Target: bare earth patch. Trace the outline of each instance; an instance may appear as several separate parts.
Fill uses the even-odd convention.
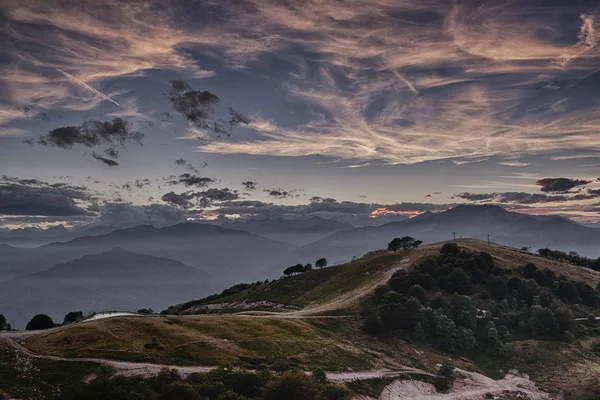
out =
[[[433,384],[421,381],[407,380],[395,380],[384,388],[378,399],[368,396],[356,396],[352,400],[406,400],[410,399],[431,400],[475,400],[494,399],[501,400],[516,399],[537,400],[558,398],[538,390],[534,384],[527,375],[522,375],[515,371],[511,371],[502,379],[497,381],[480,374],[457,369],[456,372],[459,376],[448,393],[437,393]]]

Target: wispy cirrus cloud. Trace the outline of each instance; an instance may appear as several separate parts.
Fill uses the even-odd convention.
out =
[[[248,125],[258,134],[241,139],[224,137],[208,138],[198,150],[213,153],[288,156],[322,155],[366,161],[381,160],[389,164],[512,154],[537,154],[585,148],[593,152],[600,150],[600,105],[582,90],[597,70],[600,59],[598,13],[584,2],[574,1],[558,8],[535,2],[491,1],[473,2],[451,2],[440,0],[379,0],[375,2],[333,1],[290,2],[249,0],[237,2],[122,2],[115,0],[71,3],[8,1],[5,14],[7,22],[2,29],[11,61],[1,71],[9,91],[8,104],[32,104],[42,108],[93,108],[106,98],[73,83],[50,65],[103,92],[102,84],[106,79],[135,75],[151,69],[167,69],[198,77],[212,76],[192,54],[213,58],[227,69],[261,67],[267,56],[285,61],[291,70],[282,84],[292,98],[301,102],[316,116],[298,124],[286,124],[274,116]],[[20,117],[7,110],[0,117],[9,120]]]

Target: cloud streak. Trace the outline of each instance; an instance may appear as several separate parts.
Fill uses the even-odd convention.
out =
[[[53,66],[56,70],[65,76],[68,80],[77,85],[78,85],[100,97],[118,106],[120,106],[119,104],[107,95],[92,87],[86,83],[72,75],[55,66]]]

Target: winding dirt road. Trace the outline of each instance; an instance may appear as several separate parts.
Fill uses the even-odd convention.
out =
[[[0,333],[0,341],[6,343],[20,353],[32,358],[68,362],[81,362],[101,364],[110,366],[116,369],[118,375],[130,377],[136,376],[149,377],[153,376],[159,373],[161,369],[168,368],[177,370],[183,377],[193,373],[206,373],[218,367],[212,366],[181,366],[175,365],[120,361],[101,358],[72,358],[47,355],[35,353],[30,350],[14,339],[24,338],[36,334],[35,332],[18,332],[4,332]],[[413,374],[432,375],[429,373],[415,368],[407,367],[403,367],[396,370],[383,369],[356,371],[334,371],[326,372],[328,379],[334,382],[345,382],[376,378],[391,378],[403,375],[409,373]],[[306,374],[311,374],[307,370]]]

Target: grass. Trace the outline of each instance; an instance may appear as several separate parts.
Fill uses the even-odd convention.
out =
[[[348,367],[356,369],[365,369],[379,364],[375,357],[356,346],[343,344],[317,327],[304,320],[267,317],[256,318],[222,315],[204,315],[200,316],[138,317],[121,317],[70,325],[61,330],[31,337],[25,343],[27,347],[38,353],[71,357],[91,357],[181,365],[231,365],[251,367],[261,363],[271,364],[279,359],[295,358],[300,366],[307,369],[321,368],[329,370],[344,369]],[[159,346],[147,347],[153,342]]]
[[[59,386],[63,388],[79,382],[86,376],[96,371],[98,365],[91,363],[76,363],[37,359],[30,359],[26,357],[17,355],[13,348],[0,343],[0,399],[9,398],[36,399],[52,399],[56,394]]]
[[[361,258],[346,264],[325,268],[286,278],[283,278],[259,285],[232,295],[218,299],[215,303],[229,303],[244,299],[251,302],[260,301],[267,301],[279,304],[301,307],[323,304],[333,300],[341,295],[360,288],[379,278],[388,271],[396,266],[401,259],[406,256],[406,252],[398,252],[370,256]],[[193,307],[189,310],[183,310],[183,312],[196,312],[198,308]]]

